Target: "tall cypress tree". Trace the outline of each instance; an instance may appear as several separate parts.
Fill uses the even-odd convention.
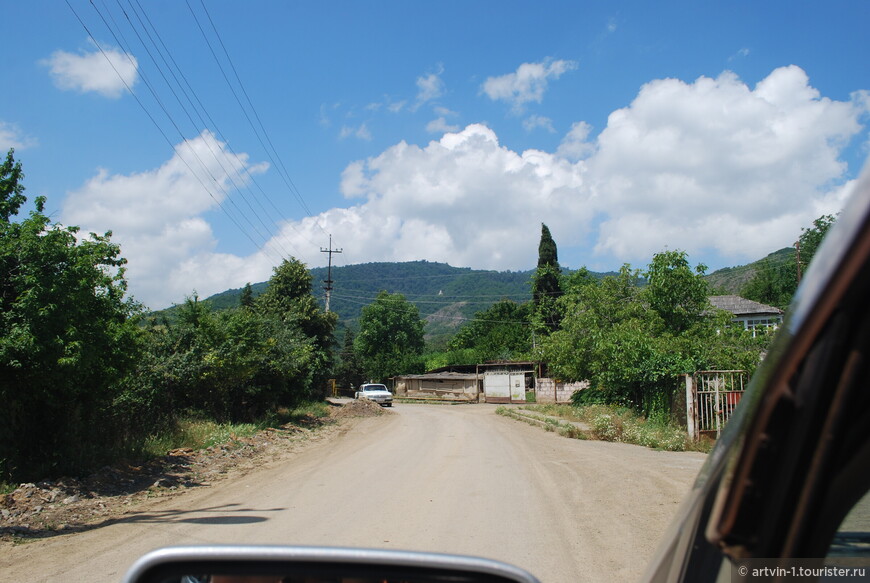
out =
[[[536,327],[540,333],[548,334],[558,329],[561,318],[557,308],[556,301],[563,293],[561,286],[561,270],[558,260],[557,247],[548,227],[542,223],[538,262],[537,269],[532,280],[532,292]]]
[[[253,290],[250,281],[244,287],[241,294],[239,303],[241,307],[250,308],[254,306]]]

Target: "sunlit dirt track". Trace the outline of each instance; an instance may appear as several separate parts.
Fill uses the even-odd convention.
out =
[[[703,454],[660,452],[629,445],[567,439],[495,414],[491,405],[442,406],[396,404],[392,414],[356,420],[334,439],[318,441],[290,460],[274,462],[238,478],[138,507],[134,513],[106,527],[17,545],[4,544],[0,555],[0,578],[4,581],[119,581],[135,559],[151,549],[167,545],[221,543],[333,545],[422,550],[478,555],[510,562],[531,571],[545,582],[632,580],[638,578],[703,461]]]

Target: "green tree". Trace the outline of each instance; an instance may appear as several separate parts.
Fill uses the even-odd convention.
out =
[[[252,308],[254,305],[254,300],[252,287],[249,281],[243,288],[240,296],[239,303],[240,307],[248,308]]]
[[[263,313],[275,315],[288,324],[298,325],[305,335],[313,339],[316,352],[316,364],[314,369],[316,373],[315,385],[323,385],[333,365],[334,332],[338,316],[333,312],[326,312],[320,308],[312,293],[312,277],[306,266],[295,258],[283,261],[273,272],[265,292],[257,298],[257,306]]]
[[[563,281],[564,293],[572,293],[587,285],[594,285],[598,283],[598,281],[588,270],[585,266],[584,266],[570,273]]]
[[[644,295],[650,306],[661,318],[666,328],[670,333],[678,335],[703,319],[705,310],[709,307],[708,297],[709,293],[708,285],[703,276],[707,266],[699,264],[693,271],[689,265],[686,253],[682,251],[665,251],[655,254],[645,274],[649,284],[644,291]]]
[[[399,374],[422,372],[422,363],[421,356],[424,346],[424,322],[420,319],[419,310],[401,294],[391,294],[382,290],[372,303],[362,309],[359,322],[360,331],[355,341],[356,352],[361,358],[366,375],[372,380],[382,381]]]
[[[366,380],[361,361],[356,352],[354,345],[354,335],[351,329],[347,328],[345,332],[343,347],[340,353],[336,369],[336,380],[339,387],[347,389],[352,389],[357,387]]]
[[[530,307],[529,303],[521,304],[503,298],[486,310],[477,313],[472,321],[462,327],[448,343],[448,350],[459,351],[467,358],[473,360],[462,364],[472,364],[494,360],[508,360],[521,358],[531,353],[530,314]]]
[[[281,406],[293,406],[313,396],[319,386],[321,359],[315,339],[308,337],[294,321],[286,321],[276,314],[243,308],[214,312],[194,295],[178,308],[175,323],[150,327],[150,340],[148,353],[130,383],[136,394],[147,394],[148,387],[154,387],[155,396],[151,406],[173,421],[178,414],[192,414],[220,421],[251,422]],[[126,404],[134,408],[140,406],[139,401]]]
[[[807,228],[803,228],[798,242],[800,253],[801,272],[804,272],[811,262],[816,252],[830,229],[836,221],[836,217],[830,214],[823,215],[814,220],[812,226]]]
[[[794,257],[776,264],[766,258],[760,261],[753,276],[740,290],[740,295],[751,300],[785,309],[791,301],[797,286],[797,271]]]
[[[532,279],[532,299],[534,307],[534,321],[536,330],[543,334],[550,334],[559,328],[561,316],[557,307],[558,298],[562,296],[561,279],[562,275],[558,260],[557,247],[548,227],[542,223],[541,228],[541,236],[539,244],[539,254],[537,268]]]
[[[21,206],[26,200],[23,183],[24,176],[20,162],[15,162],[14,157],[14,149],[10,149],[8,152],[4,162],[0,167],[0,223],[8,223],[11,217],[17,215]]]
[[[139,330],[132,318],[139,313],[139,306],[125,298],[126,284],[120,248],[110,240],[111,233],[80,238],[77,228],[53,224],[43,212],[46,199],[37,196],[34,210],[22,221],[12,221],[25,201],[21,167],[10,151],[0,169],[0,352],[0,400],[3,404],[3,422],[0,431],[0,472],[23,479],[33,479],[94,464],[117,437],[120,426],[131,421],[117,418],[112,408],[123,379],[135,365],[139,349]]]
[[[797,258],[791,258],[781,263],[775,263],[766,258],[760,262],[753,276],[740,290],[740,294],[749,299],[784,309],[790,304],[798,285],[798,273],[804,273],[815,255],[817,250],[827,233],[836,221],[836,217],[832,215],[822,215],[813,221],[813,225],[807,228],[803,228],[797,243],[799,250],[800,266],[797,262]]]
[[[625,264],[617,276],[605,277],[599,284],[580,277],[559,302],[563,317],[561,329],[542,340],[541,350],[551,376],[568,380],[589,380],[591,388],[578,394],[581,400],[595,400],[628,406],[645,415],[666,419],[679,384],[679,375],[714,366],[722,368],[754,368],[759,352],[745,335],[727,327],[731,316],[714,312],[707,306],[706,285],[701,279],[702,268],[691,269],[683,252],[664,252],[656,255],[648,268],[649,286],[638,287],[637,272]]]
[[[563,314],[562,328],[543,340],[541,346],[543,360],[547,362],[550,376],[570,381],[591,380],[610,365],[601,349],[604,343],[610,341],[608,336],[617,325],[628,320],[642,320],[649,314],[639,299],[640,289],[637,285],[638,272],[626,264],[622,266],[618,275],[605,277],[598,283],[576,287],[560,299],[559,304]]]
[[[297,302],[311,296],[312,290],[312,277],[304,263],[293,257],[283,260],[281,264],[273,269],[273,274],[270,278],[266,290],[257,300],[263,309],[275,313],[285,313],[293,311]]]

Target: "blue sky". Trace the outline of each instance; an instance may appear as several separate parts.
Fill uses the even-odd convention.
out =
[[[626,262],[642,268],[662,248],[682,249],[712,269],[749,262],[793,242],[815,216],[840,211],[868,153],[869,2],[269,2],[106,0],[33,1],[5,6],[7,57],[3,62],[7,86],[0,96],[0,149],[14,148],[25,169],[28,198],[45,195],[53,219],[101,233],[110,229],[129,261],[128,278],[133,296],[153,308],[267,279],[280,258],[293,255],[313,266],[324,265],[331,233],[339,264],[426,259],[476,268],[520,270],[534,267],[541,221],[553,231],[563,265],[611,271]]]

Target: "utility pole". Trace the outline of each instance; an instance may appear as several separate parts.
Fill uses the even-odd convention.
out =
[[[800,239],[795,243],[796,253],[797,279],[798,286],[800,283],[802,275],[801,271],[800,244]]]
[[[331,277],[331,271],[332,255],[335,253],[342,253],[344,249],[332,249],[332,237],[330,233],[329,240],[329,248],[325,249],[321,247],[320,251],[328,254],[328,272],[327,279],[322,281],[326,284],[323,289],[326,291],[325,308],[327,314],[330,310],[330,301],[333,281]]]

